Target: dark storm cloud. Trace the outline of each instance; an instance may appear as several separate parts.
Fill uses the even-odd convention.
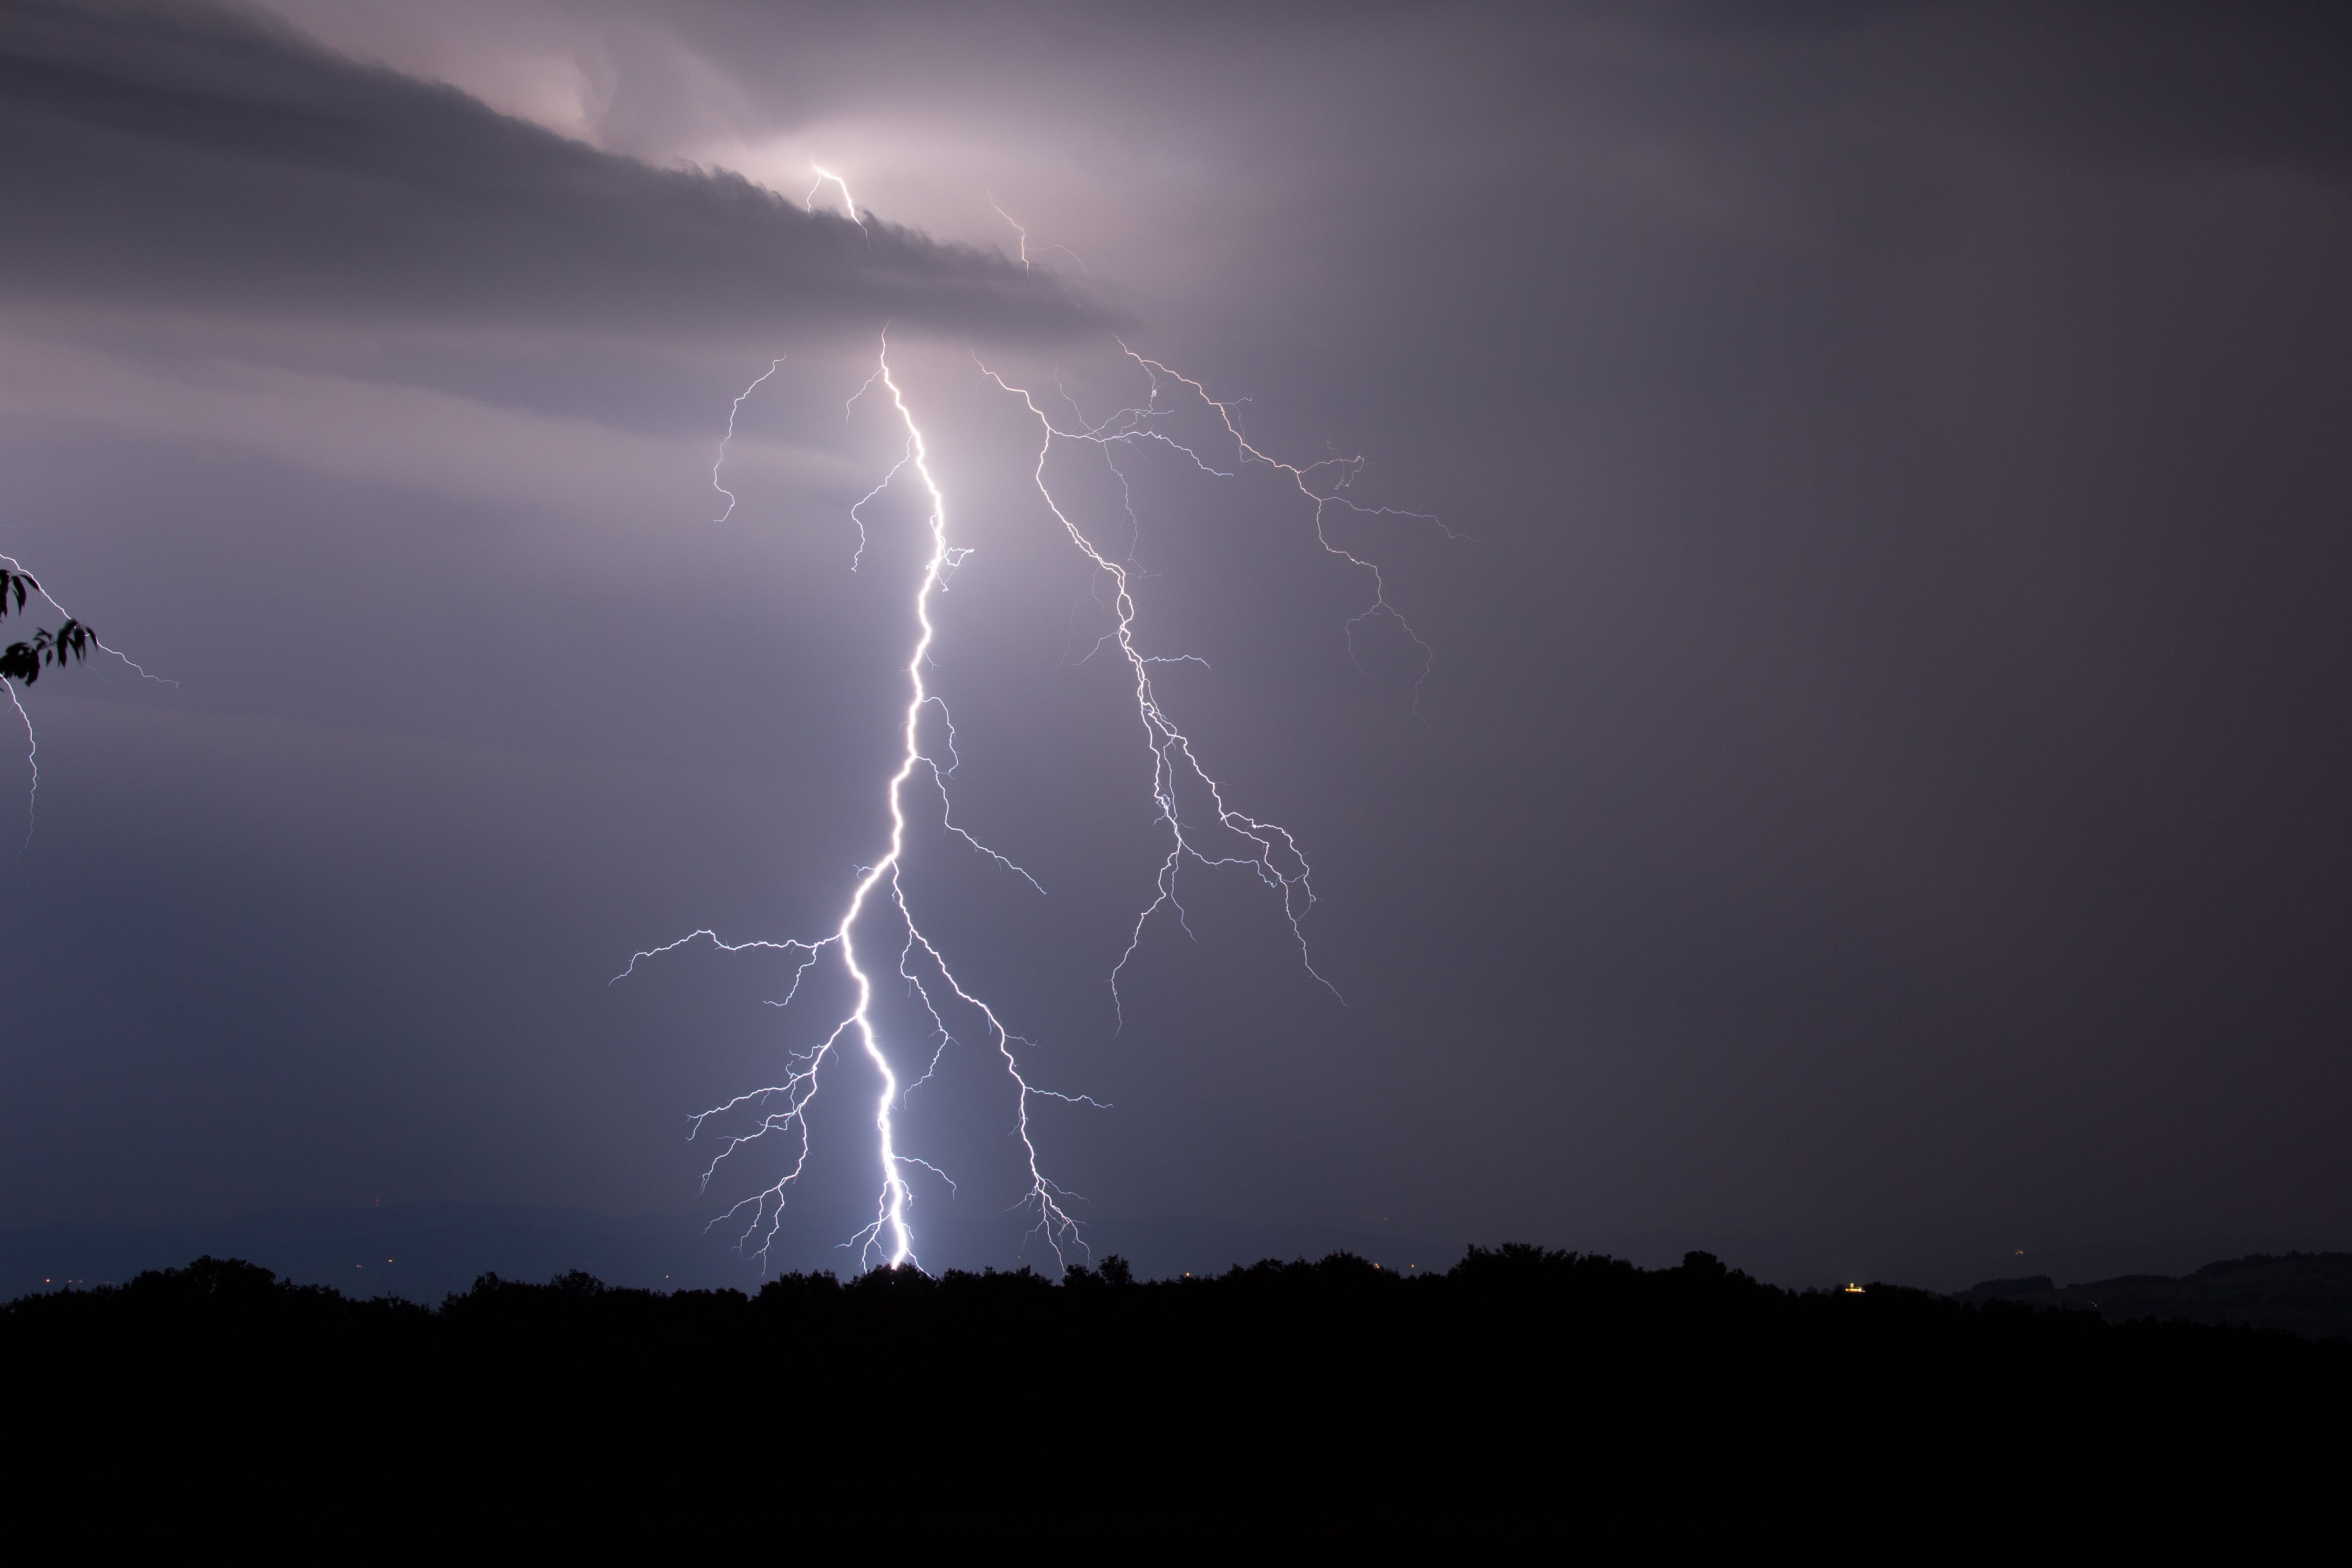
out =
[[[844,315],[1024,331],[1066,330],[1086,322],[1085,308],[991,253],[939,245],[903,228],[809,213],[735,174],[664,168],[606,153],[492,110],[463,93],[328,54],[284,26],[208,6],[89,6],[8,0],[0,16],[0,289],[11,297],[369,318],[588,322],[603,328],[729,326]]]

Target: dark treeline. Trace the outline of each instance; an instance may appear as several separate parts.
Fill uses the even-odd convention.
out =
[[[2084,1314],[2061,1312],[2046,1281],[1994,1281],[1956,1297],[1878,1283],[1858,1289],[1794,1291],[1761,1283],[1704,1253],[1689,1253],[1680,1267],[1645,1271],[1622,1259],[1512,1245],[1474,1248],[1449,1272],[1403,1275],[1340,1252],[1316,1262],[1266,1260],[1216,1275],[1139,1282],[1120,1258],[1069,1268],[1058,1283],[1031,1268],[941,1274],[880,1268],[846,1282],[829,1273],[784,1274],[754,1291],[618,1289],[578,1270],[536,1284],[486,1274],[433,1308],[390,1297],[352,1298],[327,1285],[299,1286],[243,1260],[201,1258],[184,1268],[144,1272],[127,1284],[29,1294],[0,1307],[0,1347],[21,1355],[49,1341],[90,1335],[241,1337],[457,1351],[520,1335],[645,1337],[648,1352],[663,1340],[798,1331],[848,1331],[1150,1333],[1174,1344],[1307,1330],[1321,1335],[1453,1328],[1457,1319],[1539,1333],[1521,1349],[1541,1358],[1597,1332],[1613,1345],[1665,1341],[1693,1351],[1748,1341],[1830,1351],[1860,1346],[1932,1356],[2053,1353],[2086,1361],[2143,1355],[2291,1362],[2315,1369],[2352,1363],[2352,1343],[2301,1349],[2269,1332],[2212,1331],[2186,1320],[2133,1322],[2119,1335]],[[2303,1258],[2212,1265],[2208,1274]]]
[[[2352,1342],[1952,1299],[1895,1287],[1799,1293],[1762,1284],[1702,1253],[1657,1271],[1606,1258],[1516,1247],[1474,1250],[1447,1274],[1402,1277],[1349,1256],[1235,1268],[1214,1278],[1141,1282],[1114,1258],[1053,1281],[1033,1271],[784,1276],[752,1292],[616,1289],[578,1272],[540,1285],[485,1277],[435,1308],[286,1283],[253,1265],[206,1258],[114,1287],[26,1296],[0,1310],[0,1355],[19,1411],[96,1442],[127,1429],[171,1443],[278,1442],[289,1432],[431,1432],[440,1452],[501,1434],[535,1452],[575,1443],[640,1464],[790,1462],[799,1486],[878,1450],[942,1448],[965,1477],[1034,1465],[1055,1485],[1136,1486],[1150,1475],[1216,1475],[1229,1487],[1330,1487],[1363,1504],[1393,1487],[1399,1507],[1441,1482],[1493,1498],[1615,1475],[1685,1478],[1693,1509],[1792,1505],[1807,1488],[1922,1498],[1996,1484],[2010,1505],[2105,1498],[2112,1507],[2180,1508],[2252,1487],[2276,1506],[2336,1488],[2352,1450],[2340,1414],[2352,1393]]]

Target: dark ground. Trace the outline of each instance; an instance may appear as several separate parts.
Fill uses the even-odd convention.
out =
[[[435,1309],[281,1283],[261,1268],[208,1258],[114,1288],[23,1297],[0,1314],[16,1475],[29,1499],[113,1492],[133,1514],[163,1497],[202,1497],[219,1518],[267,1522],[275,1506],[339,1510],[365,1532],[440,1529],[459,1517],[625,1536],[666,1518],[696,1541],[784,1530],[914,1531],[966,1518],[1024,1531],[1087,1519],[1213,1541],[1228,1531],[1457,1541],[1545,1530],[1599,1543],[1627,1529],[1748,1539],[1956,1542],[2063,1528],[2086,1540],[2230,1531],[2240,1544],[2336,1507],[2351,1455],[2352,1341],[1942,1297],[1895,1287],[1800,1294],[1760,1284],[1703,1254],[1651,1272],[1604,1257],[1478,1248],[1447,1274],[1406,1279],[1348,1255],[1143,1284],[1112,1262],[1055,1284],[1033,1273],[783,1277],[747,1294],[611,1289],[581,1273],[535,1286],[486,1277]],[[2255,1260],[2238,1274],[2336,1268],[2347,1260]]]

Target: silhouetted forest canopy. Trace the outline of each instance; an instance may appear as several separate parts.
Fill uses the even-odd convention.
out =
[[[1057,1486],[1142,1489],[1155,1477],[1218,1476],[1235,1488],[1313,1486],[1364,1502],[1389,1487],[1399,1505],[1503,1495],[1619,1474],[1693,1486],[1693,1509],[1785,1505],[1809,1487],[1929,1498],[1968,1487],[2138,1506],[2191,1482],[2209,1500],[2226,1478],[2239,1495],[2304,1499],[2337,1485],[2352,1445],[2339,1414],[2352,1392],[2352,1342],[2262,1329],[2104,1320],[2096,1312],[1894,1288],[1797,1292],[1763,1284],[1701,1252],[1654,1271],[1610,1258],[1508,1246],[1473,1250],[1449,1272],[1402,1277],[1350,1255],[1235,1268],[1216,1277],[1139,1282],[1117,1258],[1052,1280],[1034,1271],[785,1275],[746,1291],[617,1289],[578,1271],[532,1284],[487,1275],[435,1307],[289,1283],[249,1263],[205,1258],[117,1286],[27,1295],[0,1310],[0,1358],[18,1403],[66,1445],[142,1434],[167,1449],[248,1445],[284,1456],[298,1436],[366,1429],[500,1457],[592,1448],[610,1464],[791,1468],[794,1485],[861,1475],[875,1445],[938,1445],[973,1484],[1039,1465]]]
[[[127,1284],[26,1294],[0,1309],[8,1339],[103,1330],[302,1332],[436,1336],[442,1342],[510,1329],[653,1332],[685,1323],[705,1331],[728,1326],[1033,1323],[1062,1331],[1110,1324],[1216,1331],[1276,1327],[1302,1315],[1327,1328],[1416,1323],[1463,1311],[1516,1319],[1529,1313],[1622,1333],[1686,1334],[1742,1329],[1801,1338],[1898,1331],[1936,1342],[2075,1342],[2093,1331],[2085,1323],[2043,1321],[2055,1311],[2139,1321],[2160,1336],[2197,1323],[2341,1338],[2352,1330],[2352,1253],[2260,1256],[2212,1264],[2188,1277],[2134,1276],[2056,1288],[2047,1277],[1990,1280],[1951,1296],[1886,1284],[1800,1292],[1763,1284],[1699,1251],[1675,1268],[1646,1271],[1621,1259],[1508,1244],[1494,1250],[1475,1247],[1448,1272],[1400,1274],[1342,1251],[1317,1262],[1265,1260],[1218,1275],[1139,1282],[1121,1258],[1072,1266],[1057,1283],[1031,1268],[978,1272],[878,1268],[845,1282],[831,1273],[784,1274],[755,1291],[618,1289],[575,1269],[539,1285],[485,1274],[434,1309],[388,1296],[352,1298],[327,1285],[299,1286],[244,1260],[200,1258],[185,1268],[143,1272]]]

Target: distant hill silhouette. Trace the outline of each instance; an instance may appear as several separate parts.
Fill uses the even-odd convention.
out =
[[[665,1215],[620,1216],[546,1207],[446,1202],[420,1202],[356,1208],[268,1210],[214,1223],[147,1225],[65,1223],[0,1230],[0,1298],[76,1284],[120,1283],[199,1255],[251,1259],[295,1283],[329,1284],[356,1298],[388,1293],[426,1302],[465,1287],[485,1270],[540,1279],[568,1269],[587,1268],[619,1285],[685,1287],[757,1283],[756,1275],[720,1237],[707,1236],[701,1220]]]
[[[2352,1337],[2352,1253],[2289,1253],[2212,1262],[2184,1277],[2134,1275],[2058,1287],[2046,1276],[1982,1281],[1955,1298],[1969,1304],[2000,1301],[2026,1306],[2095,1312],[2112,1322],[2146,1319],[2284,1330],[2310,1337]]]

